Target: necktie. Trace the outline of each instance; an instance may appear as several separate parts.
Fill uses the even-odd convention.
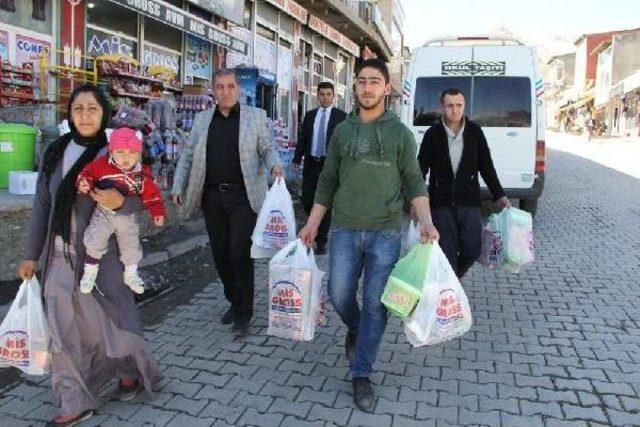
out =
[[[319,127],[317,135],[315,154],[315,157],[322,157],[326,155],[325,145],[326,133],[325,135],[326,121],[326,109],[321,109],[321,114],[319,123]]]

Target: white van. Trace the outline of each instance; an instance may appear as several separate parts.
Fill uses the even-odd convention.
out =
[[[425,131],[441,119],[440,93],[448,88],[458,88],[464,93],[466,100],[466,115],[481,126],[487,139],[500,181],[508,197],[519,200],[521,208],[534,214],[544,185],[545,162],[545,116],[543,100],[543,83],[535,49],[512,39],[478,37],[474,38],[442,39],[432,40],[413,51],[403,90],[402,120],[413,132],[418,144],[422,142]],[[481,180],[481,189],[484,197],[490,196],[486,186]]]

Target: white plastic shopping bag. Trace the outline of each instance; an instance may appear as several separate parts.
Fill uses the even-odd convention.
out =
[[[252,240],[254,245],[259,248],[270,250],[280,250],[290,242],[296,240],[296,227],[295,218],[292,200],[283,178],[277,178],[267,194],[258,216],[255,229],[252,235]]]
[[[500,221],[498,215],[491,215],[487,224],[482,231],[482,235],[481,254],[479,260],[485,267],[493,269],[501,267],[504,257],[504,248],[502,236],[500,228]]]
[[[420,300],[413,312],[404,322],[405,333],[410,343],[415,347],[429,345],[434,345],[461,336],[469,330],[472,324],[471,312],[468,300],[456,275],[453,271],[444,253],[438,244],[434,243],[430,254],[429,264]]]
[[[504,230],[502,233],[504,237],[504,253],[503,266],[506,271],[518,272],[520,268],[534,261],[533,230],[532,215],[525,211],[514,208],[504,209],[500,215],[504,215],[503,224]]]
[[[420,243],[420,227],[418,222],[414,220],[411,220],[408,225],[407,234],[406,232],[405,238],[403,242],[403,253],[407,253],[416,245]]]
[[[314,256],[313,251],[306,248],[299,238],[286,246],[273,257],[269,264],[269,321],[267,333],[279,337],[306,341],[314,339],[315,327],[321,313],[321,281],[323,273],[318,269]]]
[[[12,304],[0,327],[0,367],[13,366],[31,375],[42,375],[49,372],[50,360],[49,346],[50,341],[43,309],[40,284],[35,277],[22,283]]]
[[[517,273],[524,266],[534,261],[534,253],[532,217],[528,212],[513,207],[503,210],[498,214],[494,214],[489,217],[489,222],[483,231],[481,255],[479,259],[482,264],[490,268],[497,268],[504,271]]]

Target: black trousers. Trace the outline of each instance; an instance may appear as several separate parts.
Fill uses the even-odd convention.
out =
[[[440,235],[439,243],[441,247],[458,278],[462,278],[467,271],[480,256],[481,248],[482,225],[481,218],[481,211],[480,207],[466,207],[447,208],[436,208],[432,209],[432,216],[433,222]]]
[[[313,159],[309,156],[305,156],[303,172],[302,193],[302,203],[307,214],[310,214],[314,203],[315,194],[320,176],[324,165],[324,159],[318,161]],[[323,246],[327,243],[331,220],[331,212],[327,211],[319,227],[318,234],[316,241],[319,246]]]
[[[244,188],[223,192],[207,186],[203,193],[202,205],[206,226],[210,241],[214,263],[224,287],[224,295],[231,304],[237,320],[250,320],[253,314],[254,286],[254,262],[250,255],[251,242],[251,236],[256,224],[257,215],[252,209]]]

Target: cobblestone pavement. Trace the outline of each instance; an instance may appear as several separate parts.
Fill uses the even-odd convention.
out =
[[[365,414],[354,409],[343,346],[345,330],[334,312],[329,310],[329,323],[320,329],[312,343],[295,342],[266,336],[266,262],[257,266],[256,316],[249,336],[238,340],[217,320],[226,308],[219,282],[198,286],[196,277],[178,284],[180,294],[168,294],[145,306],[142,314],[153,319],[145,328],[151,351],[156,355],[167,378],[153,399],[138,398],[126,404],[105,398],[106,402],[85,425],[118,426],[151,425],[185,426],[216,425],[299,426],[365,425],[370,426],[561,426],[640,425],[640,310],[637,303],[640,296],[640,180],[565,152],[550,151],[548,162],[548,178],[535,227],[537,255],[535,264],[518,275],[485,270],[476,265],[463,283],[472,305],[475,326],[461,338],[432,348],[410,348],[397,319],[391,319],[380,351],[373,381],[378,398],[374,414]],[[48,378],[23,378],[0,393],[0,424],[10,426],[35,425],[56,415]]]

